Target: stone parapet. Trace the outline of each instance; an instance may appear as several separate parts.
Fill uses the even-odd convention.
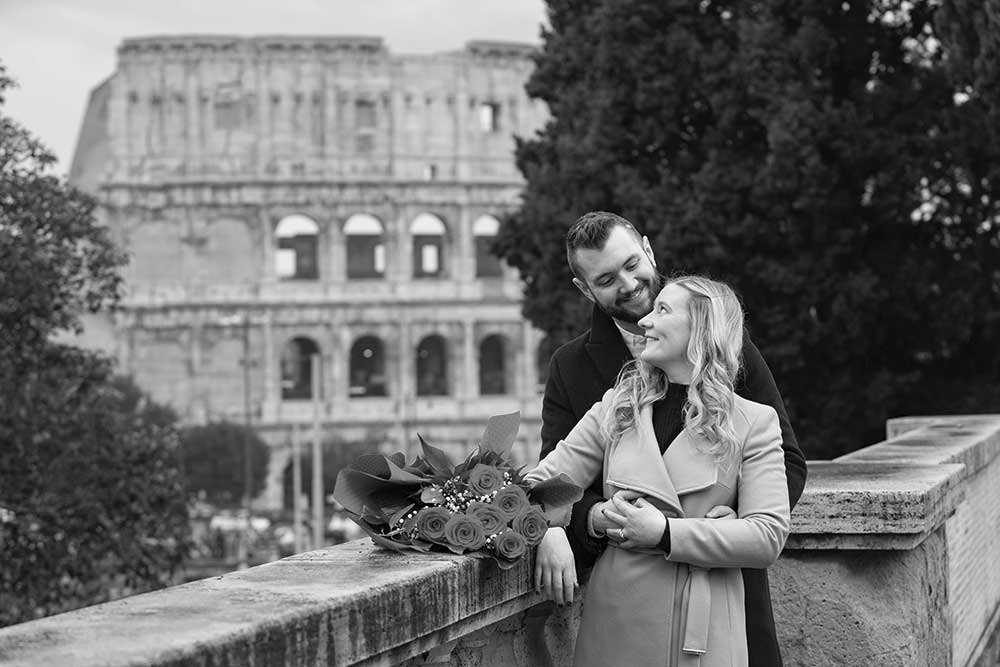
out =
[[[444,555],[397,554],[374,548],[366,539],[250,569],[35,621],[0,630],[0,665],[262,665],[569,665],[580,604],[556,610],[531,591],[531,561],[502,572],[490,561]],[[779,562],[769,570],[776,623],[786,665],[886,665],[939,667],[995,664],[1000,591],[1000,416],[911,419],[889,422],[890,439],[831,462],[811,462],[807,488],[793,514],[793,533]]]
[[[937,667],[996,664],[996,637],[1000,610],[1000,463],[1000,415],[899,418],[888,422],[886,440],[828,462],[810,461],[808,486],[793,513],[793,533],[780,560],[771,570],[771,587],[778,633],[787,665],[885,665]]]

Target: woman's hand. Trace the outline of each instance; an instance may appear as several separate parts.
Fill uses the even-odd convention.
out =
[[[560,527],[549,527],[537,549],[535,567],[535,590],[543,593],[560,605],[571,604],[574,599],[575,588],[578,584],[577,580],[574,557],[564,529]]]
[[[615,494],[611,500],[613,506],[605,511],[605,515],[615,527],[607,531],[609,538],[623,548],[653,548],[659,544],[666,526],[666,518],[662,512],[642,497],[637,497],[636,493],[623,491]]]

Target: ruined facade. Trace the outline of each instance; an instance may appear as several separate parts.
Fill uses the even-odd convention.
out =
[[[291,426],[311,427],[316,403],[324,438],[369,442],[393,451],[413,447],[416,431],[437,445],[461,451],[474,443],[489,415],[521,410],[518,455],[526,459],[537,451],[540,405],[539,381],[547,361],[546,342],[521,316],[518,275],[488,252],[501,215],[516,206],[522,182],[513,160],[514,135],[529,136],[546,121],[545,106],[525,96],[523,86],[531,70],[530,45],[470,41],[463,50],[422,56],[391,55],[379,38],[182,36],[128,39],[119,48],[117,70],[91,94],[69,180],[99,197],[100,215],[130,254],[124,307],[102,331],[122,367],[158,399],[169,403],[189,422],[244,418],[248,404],[252,422],[272,445],[271,492],[257,503],[274,506],[288,457]]]

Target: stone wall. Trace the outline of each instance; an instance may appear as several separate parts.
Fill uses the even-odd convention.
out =
[[[0,665],[45,666],[56,664],[182,666],[419,665],[542,666],[569,665],[581,603],[556,609],[531,590],[531,561],[502,572],[491,561],[443,555],[400,554],[377,549],[366,538],[246,570],[88,608],[0,630]],[[883,665],[906,667],[966,667],[997,664],[999,593],[997,584],[1000,488],[994,483],[1000,466],[1000,415],[892,420],[887,440],[831,462],[811,462],[809,481],[793,516],[793,533],[779,562],[770,569],[776,620],[786,666]]]

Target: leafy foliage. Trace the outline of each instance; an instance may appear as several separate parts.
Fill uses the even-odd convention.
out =
[[[55,158],[24,129],[0,112],[0,563],[0,626],[167,584],[184,557],[188,532],[187,514],[177,459],[176,418],[169,409],[151,402],[130,380],[114,377],[110,360],[51,340],[55,333],[79,330],[81,314],[114,305],[119,297],[119,270],[125,260],[105,229],[94,222],[94,201],[46,172]],[[0,104],[12,81],[0,63]]]
[[[613,210],[636,222],[650,237],[661,271],[705,273],[732,283],[745,301],[751,333],[774,372],[806,454],[813,457],[833,456],[881,439],[886,417],[904,414],[995,409],[1000,362],[996,348],[1000,259],[994,186],[1000,154],[995,118],[1000,100],[994,42],[986,26],[1000,3],[766,1],[747,3],[628,0],[550,0],[550,25],[528,91],[549,103],[553,118],[537,136],[518,142],[518,163],[528,182],[521,209],[503,222],[497,248],[525,279],[525,314],[543,329],[565,336],[587,327],[565,265],[562,237],[573,220],[588,209]]]
[[[206,501],[219,506],[238,506],[244,494],[245,447],[249,449],[251,465],[251,497],[258,495],[265,487],[270,449],[252,428],[230,422],[217,422],[204,425],[186,427],[180,432],[181,453],[186,473],[188,493],[193,494],[204,492]]]

